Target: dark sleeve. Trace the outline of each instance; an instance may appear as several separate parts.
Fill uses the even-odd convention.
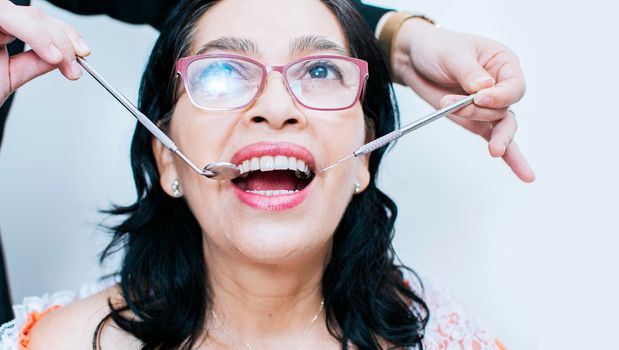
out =
[[[47,0],[51,3],[61,8],[80,15],[93,15],[104,14],[121,21],[134,24],[148,24],[159,30],[173,7],[180,0]]]
[[[160,29],[167,16],[178,0],[107,0],[103,1],[99,0],[47,0],[59,7],[77,14],[88,15],[105,14],[111,17],[128,23],[139,24],[149,24],[157,29]],[[391,10],[364,4],[359,0],[352,1],[363,16],[371,29],[374,30],[379,20],[384,14]]]
[[[376,28],[378,22],[383,15],[388,12],[393,10],[367,5],[362,3],[361,0],[353,0],[352,2],[354,3],[360,13],[361,13],[369,27],[374,31]]]

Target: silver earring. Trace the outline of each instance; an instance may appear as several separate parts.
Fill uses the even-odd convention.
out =
[[[354,186],[354,194],[357,194],[361,192],[361,186],[359,182],[357,181],[355,181]]]
[[[182,196],[182,192],[180,188],[180,182],[178,179],[174,179],[171,184],[171,188],[173,197],[178,198]]]

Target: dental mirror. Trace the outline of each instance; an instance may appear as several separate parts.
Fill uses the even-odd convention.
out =
[[[428,115],[391,132],[383,136],[360,147],[351,154],[326,167],[319,172],[322,173],[335,167],[341,164],[345,161],[354,157],[359,157],[367,154],[396,140],[405,135],[446,115],[472,103],[476,94],[476,93],[468,96],[457,102],[447,106]]]
[[[101,85],[125,107],[129,112],[135,116],[138,120],[146,129],[169,149],[176,154],[195,171],[199,174],[211,179],[221,181],[234,179],[240,175],[240,169],[234,164],[227,162],[215,162],[207,164],[202,170],[194,164],[183,154],[169,137],[164,133],[119,91],[100,74],[83,58],[78,56],[76,58],[78,63]]]

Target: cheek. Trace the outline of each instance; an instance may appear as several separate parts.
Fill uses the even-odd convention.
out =
[[[172,118],[171,131],[171,136],[173,140],[179,148],[198,168],[202,168],[211,162],[228,159],[230,156],[225,154],[226,147],[239,120],[239,113],[231,112],[223,112],[211,113],[199,109],[193,106],[185,95],[179,101]],[[180,166],[192,170],[183,163],[179,162]]]
[[[211,162],[230,159],[230,155],[226,154],[227,146],[238,120],[238,113],[226,113],[222,112],[210,113],[195,108],[185,95],[178,102],[170,125],[170,137],[191,162],[201,169]],[[212,231],[223,225],[219,222],[227,218],[220,214],[230,210],[230,201],[221,200],[220,195],[226,182],[212,180],[198,174],[179,158],[175,156],[174,165],[182,186],[184,197],[194,216],[198,220],[203,231]],[[229,220],[228,225],[234,222]]]
[[[316,133],[320,141],[324,158],[327,162],[322,167],[326,166],[351,154],[366,142],[366,129],[364,115],[360,104],[358,104],[349,110],[325,117],[316,124]],[[349,168],[349,164],[344,163],[344,168]],[[339,166],[333,170],[343,167]],[[353,162],[357,162],[356,158]]]

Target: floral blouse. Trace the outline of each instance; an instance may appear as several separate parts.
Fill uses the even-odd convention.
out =
[[[486,327],[468,315],[466,311],[450,294],[447,290],[425,280],[423,297],[430,310],[430,318],[426,328],[423,342],[425,350],[508,350]],[[86,284],[79,292],[63,291],[44,295],[40,297],[26,297],[21,304],[14,306],[15,319],[5,324],[0,327],[0,350],[27,350],[29,343],[29,332],[36,322],[47,314],[61,307],[99,292],[111,286],[115,281]]]

